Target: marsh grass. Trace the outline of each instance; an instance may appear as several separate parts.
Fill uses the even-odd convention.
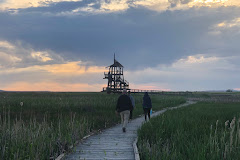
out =
[[[26,92],[22,93],[18,92],[4,92],[0,94],[0,159],[37,159],[55,159],[59,154],[70,151],[69,147],[74,145],[76,141],[78,141],[91,132],[96,132],[100,129],[112,126],[120,122],[120,118],[114,114],[117,99],[120,95],[116,94],[112,94],[108,95],[104,93],[52,93],[36,92],[30,93]],[[154,110],[159,110],[165,107],[171,107],[185,102],[185,99],[180,97],[173,97],[157,95],[151,95],[153,102]],[[142,114],[142,100],[143,94],[133,94],[136,102],[136,107],[133,114],[134,118]]]
[[[145,160],[150,159],[154,160],[163,159],[172,159],[183,160],[187,159],[191,160],[200,159],[216,160],[225,159],[239,159],[240,155],[240,133],[239,127],[240,103],[223,103],[201,102],[185,108],[169,111],[155,118],[152,118],[149,122],[144,124],[138,132],[139,138],[138,145],[141,159]],[[239,118],[232,118],[237,117]]]
[[[36,118],[30,118],[28,121],[17,118],[13,120],[10,119],[10,112],[3,111],[0,117],[0,137],[1,159],[54,159],[60,154],[67,151],[72,143],[81,138],[86,134],[90,132],[90,126],[87,119],[83,118],[78,118],[75,113],[70,113],[68,118],[64,117],[61,113],[56,121],[52,122],[46,113],[41,122],[37,122]]]
[[[210,131],[210,152],[213,153],[217,153],[220,155],[219,158],[224,159],[231,159],[239,157],[240,145],[240,118],[238,118],[234,117],[231,121],[227,120],[225,123],[225,129],[223,130],[219,130],[218,127],[218,120],[216,121],[216,125],[214,129],[213,128],[211,124]]]

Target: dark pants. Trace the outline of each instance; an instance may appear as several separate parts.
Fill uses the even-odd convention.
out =
[[[130,109],[130,114],[129,119],[132,119],[133,108],[131,111]]]
[[[150,112],[151,108],[144,108],[145,120],[146,122],[147,118],[147,114],[149,119],[150,119]]]

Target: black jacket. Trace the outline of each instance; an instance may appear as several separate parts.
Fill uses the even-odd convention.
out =
[[[117,112],[123,112],[121,111],[129,110],[133,109],[132,103],[130,99],[127,95],[121,95],[118,99],[116,109]]]
[[[143,98],[143,108],[147,108],[150,109],[152,108],[152,104],[151,99],[147,93],[146,92]]]

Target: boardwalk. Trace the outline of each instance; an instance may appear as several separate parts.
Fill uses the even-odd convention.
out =
[[[121,125],[118,125],[114,127],[105,130],[100,134],[92,136],[87,139],[83,141],[77,146],[75,148],[73,153],[69,155],[66,156],[65,159],[70,160],[76,160],[74,159],[81,160],[134,160],[135,156],[133,147],[133,143],[134,141],[137,137],[137,129],[141,126],[144,121],[144,117],[140,117],[140,118],[135,119],[130,122],[127,127],[126,133],[123,133],[122,130]],[[152,114],[154,116],[158,115],[166,111],[168,109],[165,109]],[[188,102],[184,104],[176,107],[173,108],[176,108],[186,106],[190,104],[193,104],[193,102]]]

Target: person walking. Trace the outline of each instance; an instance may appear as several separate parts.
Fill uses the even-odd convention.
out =
[[[128,91],[128,95],[131,101],[132,105],[132,110],[131,108],[130,113],[129,120],[132,120],[133,111],[135,107],[135,100],[133,96],[132,96],[130,91]]]
[[[130,109],[131,111],[133,107],[132,104],[132,103],[130,99],[127,94],[127,90],[125,89],[124,88],[122,94],[118,99],[116,109],[116,111],[115,112],[120,114],[121,117],[122,129],[123,132],[126,132],[126,125],[127,125],[130,113]]]
[[[148,116],[149,121],[150,119],[150,112],[152,108],[152,104],[151,99],[148,94],[148,92],[145,92],[143,99],[143,105],[142,103],[143,107],[143,108],[145,116],[145,121],[147,121],[147,114]]]

